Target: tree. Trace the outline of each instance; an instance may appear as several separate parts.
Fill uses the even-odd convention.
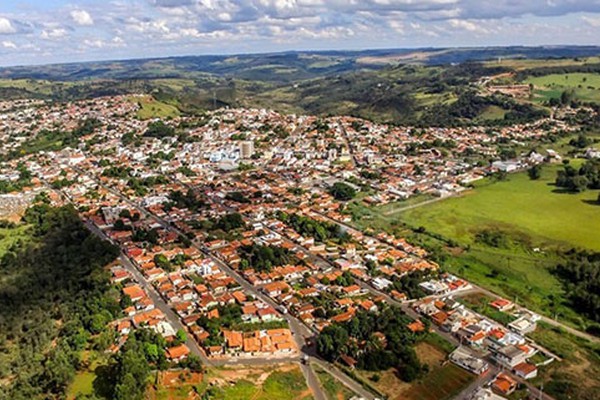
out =
[[[536,180],[540,179],[541,175],[542,168],[541,165],[537,164],[538,165],[535,165],[531,168],[528,171],[529,178],[532,180]]]
[[[187,341],[187,335],[185,331],[181,329],[179,329],[176,333],[176,341],[178,345]]]
[[[329,192],[332,196],[338,200],[343,201],[347,201],[353,199],[356,195],[356,190],[351,186],[343,182],[335,182],[329,190]]]
[[[171,262],[169,260],[164,254],[156,254],[153,260],[157,267],[162,269],[166,271],[168,271],[172,270]]]
[[[342,327],[336,324],[330,325],[324,328],[318,337],[316,343],[318,353],[326,359],[330,361],[335,361],[344,351],[348,342],[349,337],[347,331]]]

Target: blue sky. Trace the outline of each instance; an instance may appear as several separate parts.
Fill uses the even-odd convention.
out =
[[[555,44],[600,45],[600,0],[285,0],[5,0],[0,0],[0,66],[163,56],[262,52],[296,50],[392,48],[503,45],[551,45]]]

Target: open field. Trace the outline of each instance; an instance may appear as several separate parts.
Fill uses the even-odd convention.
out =
[[[176,107],[172,105],[157,101],[153,97],[147,96],[145,97],[140,97],[132,98],[132,101],[138,102],[141,107],[138,111],[137,115],[140,119],[163,118],[175,117],[180,115],[180,111]]]
[[[553,74],[537,77],[531,77],[523,82],[534,85],[534,93],[537,100],[545,101],[551,98],[559,98],[564,90],[573,90],[575,98],[584,101],[600,101],[600,74],[586,73],[570,73],[566,74]]]
[[[450,199],[399,214],[397,218],[413,227],[425,227],[426,231],[454,241],[469,249],[448,255],[443,264],[445,268],[510,299],[515,299],[533,310],[551,317],[557,316],[563,321],[584,330],[590,322],[577,314],[567,303],[563,284],[549,271],[562,260],[556,251],[577,247],[600,251],[600,237],[593,232],[600,223],[600,206],[594,203],[598,196],[597,190],[576,194],[557,193],[552,183],[559,166],[545,166],[542,178],[538,181],[531,181],[525,172],[511,175],[508,181],[489,184],[483,183],[474,190],[460,197]],[[485,231],[499,232],[510,241],[505,247],[493,247],[477,242],[476,235]]]
[[[312,399],[312,394],[306,383],[304,376],[297,365],[287,365],[277,368],[256,366],[249,369],[240,368],[211,370],[206,382],[212,384],[205,393],[210,399],[235,400],[277,400],[281,399],[300,400]]]
[[[67,399],[74,399],[79,395],[94,395],[100,398],[105,398],[101,392],[102,384],[102,373],[98,373],[107,367],[108,360],[107,356],[93,352],[87,351],[82,352],[82,363],[89,363],[89,367],[77,372],[72,382],[67,391]]]
[[[476,189],[461,196],[402,213],[398,218],[414,227],[423,226],[427,229],[466,244],[472,244],[476,233],[485,228],[496,228],[530,236],[533,246],[542,247],[556,244],[600,250],[600,236],[596,234],[600,221],[600,207],[594,204],[598,196],[598,191],[589,191],[578,194],[558,193],[553,183],[558,169],[563,166],[552,165],[544,167],[541,180],[531,182],[526,173],[511,174],[507,181],[490,184],[482,184]]]
[[[394,369],[377,373],[365,371],[357,371],[364,379],[369,380],[370,384],[386,395],[392,400],[439,400],[450,399],[455,396],[474,379],[473,375],[454,365],[446,362],[447,350],[438,345],[437,340],[433,339],[417,344],[416,351],[420,361],[429,366],[429,372],[423,377],[415,382],[409,383],[404,382],[396,376]],[[380,377],[376,383],[372,377],[376,375]]]

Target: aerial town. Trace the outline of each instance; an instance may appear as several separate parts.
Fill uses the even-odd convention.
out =
[[[538,398],[545,398],[541,390],[528,382],[549,364],[561,361],[561,357],[529,338],[542,316],[445,271],[443,263],[435,262],[424,248],[386,232],[361,228],[348,201],[358,196],[365,205],[381,205],[426,196],[434,200],[454,196],[485,177],[519,171],[543,162],[560,162],[560,156],[553,150],[509,155],[498,154],[498,143],[527,144],[555,133],[573,132],[578,128],[564,120],[549,118],[534,123],[501,127],[422,128],[390,126],[350,117],[323,118],[282,114],[262,109],[223,109],[195,117],[141,120],[132,117],[139,107],[135,96],[116,96],[58,105],[35,101],[3,102],[0,132],[3,155],[11,158],[1,166],[0,180],[14,188],[0,200],[2,211],[9,215],[43,194],[54,205],[73,205],[90,231],[120,247],[119,260],[108,267],[112,282],[124,298],[121,317],[109,323],[116,335],[106,352],[117,353],[135,329],[150,329],[166,339],[165,357],[174,364],[196,356],[205,367],[299,361],[308,382],[314,382],[311,365],[319,365],[335,374],[358,398],[378,398],[350,376],[367,344],[351,337],[353,344],[332,358],[321,353],[316,339],[333,326],[393,311],[402,316],[400,329],[415,340],[431,331],[453,348],[447,360],[476,377],[458,399],[506,399],[518,388],[526,388]],[[476,312],[463,298],[488,295],[489,306],[506,317],[499,321]],[[71,140],[65,133],[77,136],[73,143],[56,150],[36,152],[35,145],[42,141]],[[384,347],[392,339],[379,331],[374,334]]]

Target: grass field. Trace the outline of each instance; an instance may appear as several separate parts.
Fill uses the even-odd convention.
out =
[[[324,370],[317,365],[313,365],[313,368],[326,395],[329,400],[347,400],[353,397],[355,395],[349,390],[341,383]]]
[[[532,245],[539,247],[561,244],[567,246],[581,247],[600,251],[600,235],[597,235],[597,228],[600,224],[600,206],[594,204],[598,197],[598,191],[589,191],[578,194],[557,193],[556,188],[553,184],[557,170],[563,166],[553,165],[544,167],[542,178],[537,181],[531,181],[525,172],[511,175],[507,181],[484,185],[459,197],[407,211],[398,216],[405,222],[412,226],[423,226],[427,229],[466,244],[472,244],[476,233],[483,228],[496,228],[526,235],[532,239]]]
[[[97,382],[98,376],[96,372],[107,366],[108,359],[105,355],[87,351],[82,352],[82,361],[90,365],[86,368],[77,372],[72,382],[67,391],[67,399],[71,400],[80,395],[94,395],[100,398],[105,398],[94,388],[102,386]]]
[[[600,223],[600,206],[594,203],[598,196],[597,190],[576,194],[558,193],[552,183],[558,169],[563,167],[556,166],[545,166],[540,181],[531,181],[525,172],[511,175],[508,181],[482,185],[467,194],[399,214],[397,218],[413,227],[424,226],[427,231],[455,241],[464,246],[468,246],[468,250],[451,254],[443,264],[445,268],[510,299],[516,299],[530,308],[551,317],[557,315],[562,321],[583,329],[590,323],[567,305],[563,284],[549,271],[561,260],[556,251],[576,247],[600,251],[600,237],[595,232]],[[476,235],[483,230],[498,231],[509,237],[512,243],[506,247],[492,247],[476,242]]]
[[[171,118],[179,116],[180,112],[175,106],[161,102],[160,102],[149,96],[141,97],[132,98],[132,101],[139,103],[141,107],[138,111],[137,115],[140,119],[163,118]]]
[[[600,101],[600,74],[586,73],[571,73],[567,74],[553,74],[537,77],[531,77],[523,82],[534,85],[534,89],[535,99],[539,101],[545,101],[551,98],[560,98],[562,92],[569,89],[573,90],[576,98],[583,101]]]

